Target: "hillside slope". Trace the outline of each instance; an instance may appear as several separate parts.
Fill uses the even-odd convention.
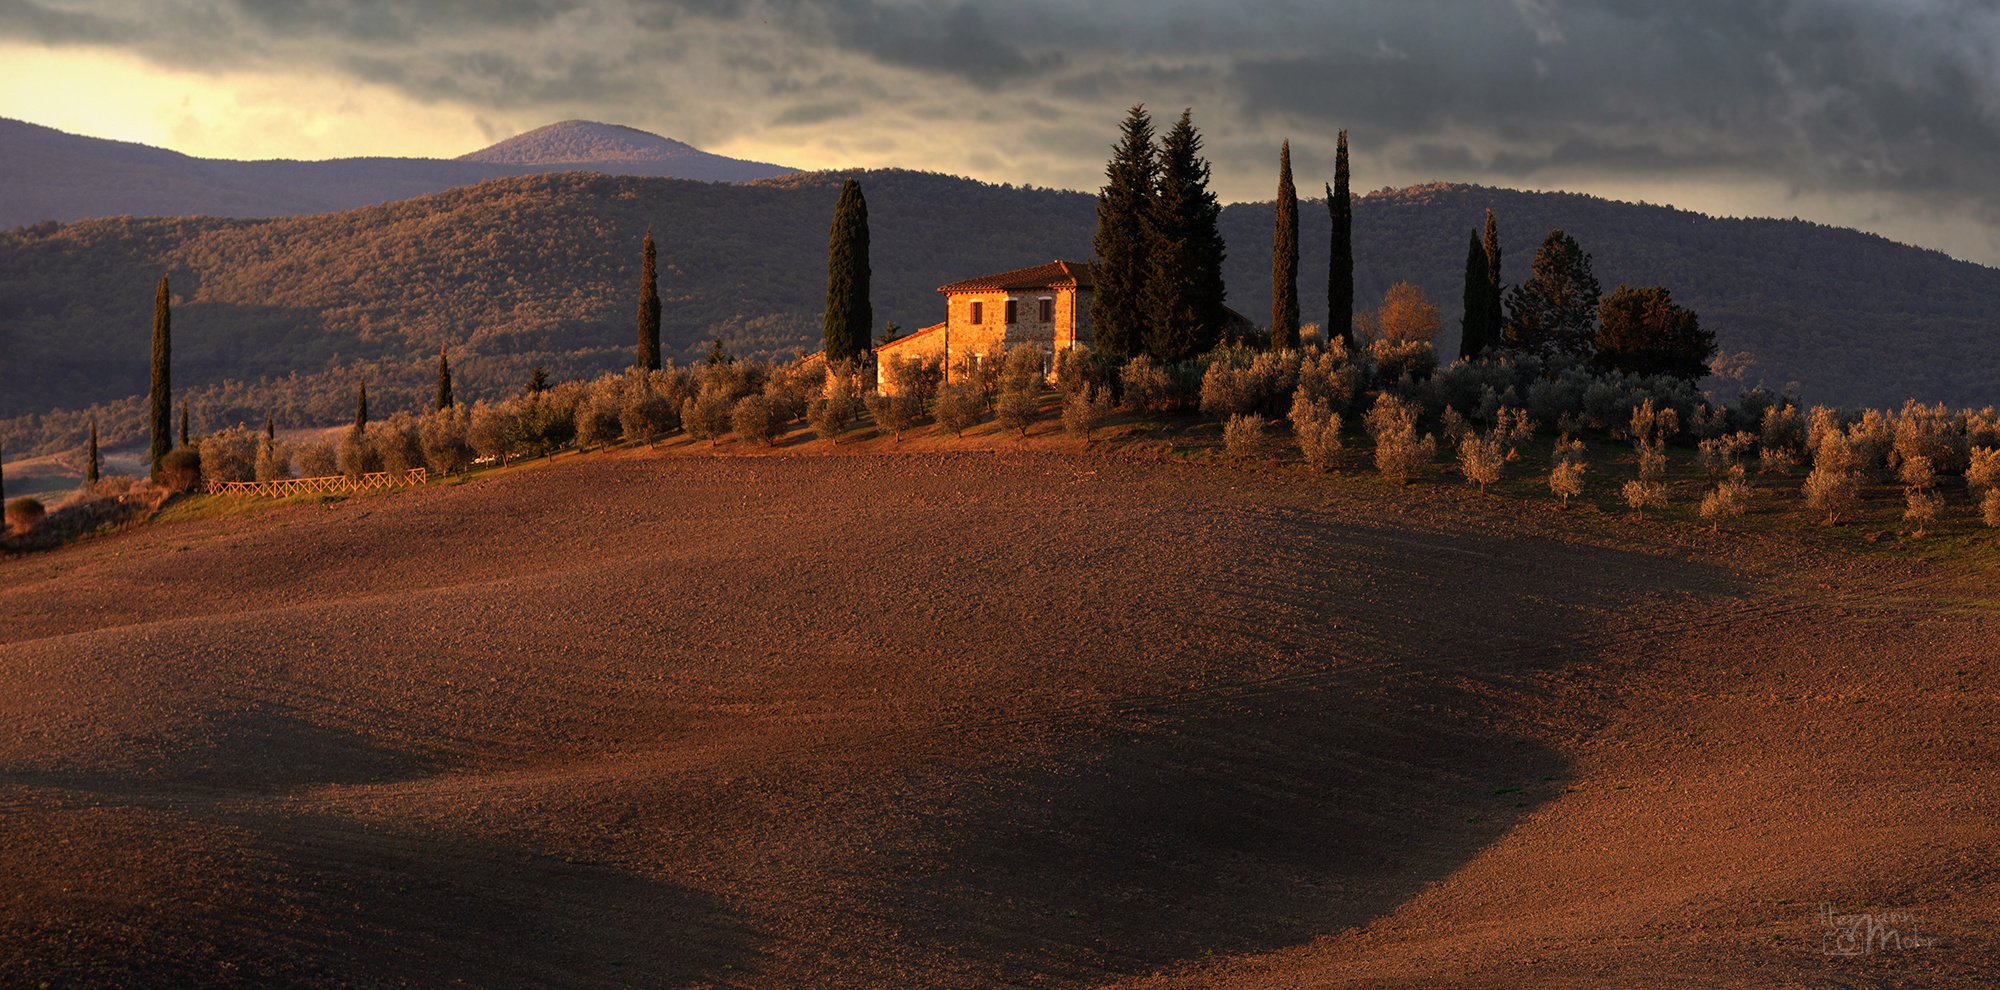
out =
[[[0,932],[0,985],[73,987],[935,987],[1959,987],[1991,968],[1996,940],[1995,589],[1941,567],[1861,562],[1771,539],[1518,512],[1469,493],[1105,457],[994,452],[912,456],[680,457],[673,449],[571,458],[470,483],[135,530],[0,568]],[[1843,958],[1823,953],[1822,901],[1917,917],[1935,943]]]
[[[424,197],[328,215],[261,220],[108,218],[0,234],[0,414],[19,415],[117,400],[143,391],[154,282],[166,271],[176,290],[176,386],[303,376],[243,392],[225,421],[260,419],[271,408],[289,423],[339,417],[358,376],[392,409],[422,401],[440,345],[451,346],[465,396],[510,390],[534,363],[563,375],[591,374],[627,363],[636,311],[639,242],[649,225],[660,240],[667,352],[686,361],[719,336],[738,354],[773,354],[817,346],[827,226],[843,173],[803,173],[742,185],[566,173],[497,179]],[[1755,353],[1758,374],[1774,385],[1800,381],[1810,401],[1894,407],[1907,397],[1975,406],[2000,403],[2000,272],[1863,234],[1792,221],[1726,220],[1587,197],[1454,186],[1372,194],[1356,202],[1357,286],[1364,306],[1400,277],[1419,282],[1444,312],[1443,348],[1454,348],[1465,235],[1491,203],[1501,220],[1509,280],[1523,277],[1547,228],[1570,229],[1593,254],[1604,285],[1664,283],[1699,312],[1727,350]],[[1089,259],[1096,200],[1087,194],[993,185],[923,172],[860,171],[872,212],[875,319],[913,330],[939,318],[938,284],[1060,258]],[[1224,210],[1231,305],[1257,319],[1268,312],[1270,204],[1239,204]],[[1303,295],[1307,319],[1324,319],[1325,209],[1312,203],[1303,210]]]
[[[739,182],[789,173],[787,167],[727,158],[634,129],[582,121],[566,121],[517,136],[454,160],[407,158],[357,158],[320,161],[203,159],[144,145],[74,135],[22,121],[0,118],[0,169],[8,180],[0,185],[0,229],[52,220],[69,221],[92,217],[159,216],[267,217],[323,213],[409,198],[500,177],[580,169],[607,173]]]

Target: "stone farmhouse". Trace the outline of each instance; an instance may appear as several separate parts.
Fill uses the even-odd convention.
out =
[[[1090,348],[1094,342],[1088,319],[1092,285],[1087,263],[1059,261],[939,286],[946,299],[946,320],[873,349],[878,370],[890,358],[935,360],[947,356],[947,367],[1019,344],[1031,344],[1043,352],[1046,372],[1056,351],[1077,347]],[[886,380],[878,386],[886,393],[892,389]]]

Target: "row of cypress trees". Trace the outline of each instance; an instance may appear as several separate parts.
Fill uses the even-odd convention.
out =
[[[1275,219],[1272,286],[1271,347],[1281,350],[1296,348],[1300,341],[1301,322],[1298,289],[1299,224],[1297,199],[1287,139],[1281,148]],[[1350,195],[1347,132],[1338,132],[1335,181],[1325,189],[1331,224],[1327,293],[1329,317],[1346,343],[1352,346],[1353,280],[1352,218]]]

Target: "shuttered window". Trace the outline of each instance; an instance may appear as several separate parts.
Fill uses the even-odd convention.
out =
[[[982,324],[983,320],[983,303],[980,301],[972,301],[970,304],[970,323],[974,325]]]
[[[1038,321],[1044,323],[1052,323],[1054,319],[1054,310],[1053,299],[1049,297],[1041,297],[1038,301]]]
[[[1018,322],[1018,315],[1017,310],[1018,304],[1017,300],[1009,299],[1005,301],[1005,322],[1010,325]]]

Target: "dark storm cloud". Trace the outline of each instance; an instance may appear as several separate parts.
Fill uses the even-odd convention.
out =
[[[1032,120],[1045,127],[1105,130],[1131,101],[1197,108],[1216,158],[1290,135],[1302,161],[1325,155],[1320,137],[1346,127],[1378,162],[1473,180],[1587,173],[1611,177],[1690,173],[1787,182],[1800,189],[1888,191],[1947,201],[2000,192],[2000,7],[1970,0],[1376,0],[1312,5],[1288,0],[542,0],[0,0],[0,37],[45,44],[124,45],[160,63],[270,69],[311,61],[430,100],[509,110],[602,105],[607,116],[693,90],[712,105],[741,105],[734,127],[840,125],[927,100],[923,115],[956,101],[1002,120],[1041,100]]]

